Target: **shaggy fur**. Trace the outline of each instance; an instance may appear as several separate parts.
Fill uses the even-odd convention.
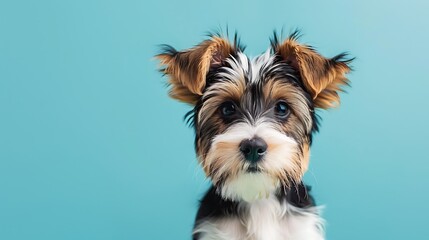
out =
[[[169,46],[164,46],[163,52],[157,56],[164,68],[160,70],[169,77],[170,97],[192,105],[193,109],[187,116],[196,133],[195,144],[198,159],[207,176],[214,184],[203,199],[197,216],[193,235],[194,239],[292,239],[296,240],[323,239],[323,222],[307,188],[301,181],[309,163],[309,154],[313,133],[319,129],[315,108],[327,109],[338,105],[340,100],[338,93],[348,82],[345,74],[349,72],[351,59],[346,59],[346,54],[340,54],[332,58],[325,58],[311,47],[297,42],[298,31],[281,42],[275,33],[271,41],[271,46],[266,52],[255,58],[249,58],[243,53],[244,49],[235,38],[232,44],[226,39],[217,34],[188,50],[178,51]]]

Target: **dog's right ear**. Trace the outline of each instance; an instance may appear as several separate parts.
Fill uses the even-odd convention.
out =
[[[272,40],[272,47],[277,55],[298,72],[305,87],[313,99],[315,107],[325,109],[331,108],[339,105],[340,100],[339,93],[342,89],[343,86],[349,85],[349,81],[346,76],[347,73],[351,71],[350,64],[354,59],[346,59],[347,54],[342,53],[332,58],[326,58],[315,51],[312,47],[298,43],[299,32],[297,31],[287,38],[283,43],[279,43],[277,36],[275,34]]]
[[[206,76],[210,69],[216,68],[221,66],[223,60],[228,57],[233,53],[234,49],[227,40],[220,37],[215,36],[210,39],[204,41],[198,45],[190,49],[178,52],[173,48],[165,45],[163,53],[156,56],[165,67],[160,71],[169,76],[169,84],[171,87],[169,95],[173,98],[183,102],[195,105],[203,94],[203,91],[206,84]]]

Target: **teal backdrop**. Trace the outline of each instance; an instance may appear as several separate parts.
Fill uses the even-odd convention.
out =
[[[346,50],[356,57],[353,73],[349,75],[352,85],[342,97],[342,105],[338,109],[319,112],[323,119],[321,131],[316,135],[312,151],[311,168],[304,178],[311,185],[318,204],[325,205],[324,217],[327,221],[327,236],[329,240],[391,239],[428,239],[429,193],[428,121],[429,3],[425,1],[358,0],[354,1],[227,1],[102,0],[46,1],[1,0],[0,5],[0,240],[113,239],[189,239],[199,199],[209,184],[196,162],[193,146],[193,131],[184,124],[183,116],[191,107],[168,99],[164,79],[157,71],[157,62],[152,58],[158,51],[158,44],[167,43],[179,49],[189,48],[203,40],[207,31],[228,25],[229,29],[238,31],[250,55],[256,55],[266,50],[273,30],[301,28],[304,35],[301,40],[316,47],[323,55],[332,56]]]

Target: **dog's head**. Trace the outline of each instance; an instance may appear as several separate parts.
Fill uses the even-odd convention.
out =
[[[169,76],[170,92],[171,97],[190,104],[194,107],[190,114],[196,133],[195,144],[198,158],[206,174],[213,182],[223,197],[228,199],[249,201],[266,196],[274,192],[280,187],[287,187],[300,181],[308,166],[310,146],[313,132],[317,130],[317,119],[314,108],[328,109],[339,104],[339,92],[342,86],[347,85],[348,81],[345,75],[350,69],[343,53],[331,58],[323,57],[310,47],[296,42],[297,32],[281,43],[275,34],[271,41],[271,48],[256,58],[250,59],[243,53],[243,49],[235,38],[232,44],[226,39],[216,35],[189,50],[179,51],[167,46],[162,53],[157,56],[165,67],[162,71]]]

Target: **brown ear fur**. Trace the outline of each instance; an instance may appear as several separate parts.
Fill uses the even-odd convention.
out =
[[[353,60],[344,60],[345,54],[341,54],[329,59],[322,56],[309,46],[299,44],[296,40],[297,33],[293,34],[281,44],[275,45],[275,52],[293,67],[299,71],[302,80],[305,86],[313,98],[315,106],[316,107],[325,109],[338,106],[340,101],[338,92],[342,91],[341,87],[349,84],[349,82],[345,75],[350,71],[350,67],[347,65]]]
[[[206,84],[206,76],[210,69],[211,68],[220,66],[223,59],[227,58],[233,51],[233,48],[226,39],[215,36],[210,39],[204,41],[193,48],[184,51],[178,52],[173,48],[167,47],[164,52],[156,56],[165,67],[162,71],[169,76],[169,84],[171,88],[169,93],[172,98],[191,104],[196,104],[202,93]]]

